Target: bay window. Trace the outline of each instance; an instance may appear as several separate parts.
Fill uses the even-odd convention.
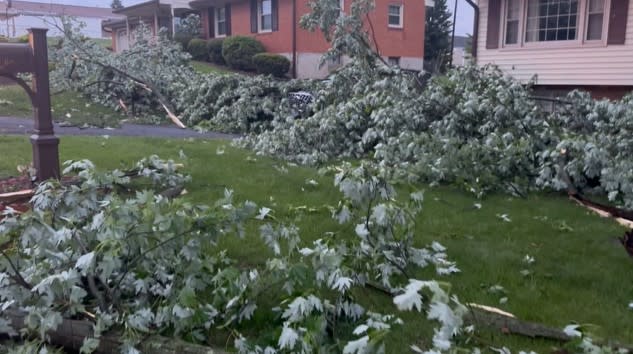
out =
[[[605,14],[608,0],[505,0],[504,19],[503,42],[505,46],[526,45],[542,42],[564,41],[569,42],[600,41],[605,38],[604,27],[606,21]]]
[[[587,13],[587,23],[586,40],[601,40],[602,38],[604,21],[605,9],[605,0],[589,0],[589,3]]]

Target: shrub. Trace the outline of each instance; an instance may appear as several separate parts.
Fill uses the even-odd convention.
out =
[[[194,60],[198,60],[205,61],[208,59],[207,46],[206,41],[202,39],[195,38],[188,42],[187,51],[191,55]]]
[[[222,55],[222,48],[224,39],[220,38],[212,39],[207,41],[207,52],[209,61],[213,63],[220,64],[225,64],[225,61]]]
[[[9,39],[8,38],[4,36],[0,36],[0,43],[5,43],[9,42]]]
[[[258,73],[263,74],[268,74],[272,75],[276,77],[283,77],[288,71],[290,67],[290,61],[285,57],[281,55],[268,53],[261,53],[253,56],[253,63],[255,68]]]
[[[193,37],[189,35],[185,34],[176,34],[173,39],[180,44],[182,49],[185,51],[187,50],[189,42],[193,39]]]
[[[15,38],[13,38],[13,41],[19,43],[28,43],[29,41],[29,36],[26,34]]]
[[[254,68],[252,58],[257,54],[264,52],[265,50],[262,44],[254,38],[242,36],[234,36],[224,39],[222,47],[222,55],[227,64],[234,69],[247,70],[253,70]]]

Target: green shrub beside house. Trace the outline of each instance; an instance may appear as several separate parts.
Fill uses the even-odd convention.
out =
[[[211,63],[222,65],[226,64],[226,63],[222,54],[222,50],[224,39],[222,38],[215,38],[207,41],[207,51],[208,59]]]
[[[284,77],[290,68],[290,62],[287,58],[283,56],[278,54],[264,53],[260,53],[253,57],[253,64],[258,74],[263,74],[272,75],[276,77]]]
[[[260,42],[253,38],[244,36],[234,36],[224,39],[222,47],[222,55],[228,66],[234,69],[243,70],[251,70],[255,69],[253,62],[253,57],[257,54],[265,52],[265,48]]]
[[[195,38],[188,42],[187,50],[194,60],[206,61],[208,58],[207,43],[204,39]]]

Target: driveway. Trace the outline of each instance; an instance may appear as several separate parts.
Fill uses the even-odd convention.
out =
[[[106,129],[100,128],[84,128],[65,126],[61,126],[55,122],[54,130],[56,135],[63,136],[100,136],[104,135],[115,136],[144,137],[181,138],[222,139],[233,139],[238,137],[238,135],[208,132],[201,133],[190,129],[182,129],[175,127],[158,126],[131,124],[121,124],[121,128],[110,128]],[[29,135],[33,133],[34,119],[7,117],[0,117],[0,135]]]

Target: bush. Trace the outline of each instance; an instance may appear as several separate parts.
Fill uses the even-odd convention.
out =
[[[5,43],[9,42],[9,39],[8,38],[4,36],[0,36],[0,43]]]
[[[232,68],[243,70],[253,70],[254,68],[252,58],[257,54],[264,52],[265,50],[262,44],[254,38],[242,36],[234,36],[224,39],[222,47],[222,55],[227,64]]]
[[[29,42],[29,38],[28,34],[26,34],[12,39],[13,42],[20,43],[27,43]]]
[[[253,56],[253,63],[255,68],[258,73],[263,74],[268,74],[272,75],[276,77],[282,77],[289,71],[290,65],[290,61],[285,57],[281,55],[268,53],[261,53]]]
[[[189,35],[185,34],[176,34],[173,39],[177,42],[180,43],[182,49],[185,51],[187,50],[189,42],[193,39],[193,37]]]
[[[194,60],[206,61],[208,59],[207,46],[206,40],[195,38],[188,42],[187,51],[191,55]]]
[[[211,39],[207,41],[207,52],[209,61],[213,63],[222,65],[226,63],[222,54],[223,38],[217,38],[215,39]]]

